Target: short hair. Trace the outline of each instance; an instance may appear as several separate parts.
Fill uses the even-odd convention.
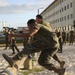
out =
[[[35,16],[41,19],[42,19],[44,18],[40,15],[37,15]]]
[[[35,24],[35,19],[32,19],[28,20],[27,24],[29,25],[27,26]]]

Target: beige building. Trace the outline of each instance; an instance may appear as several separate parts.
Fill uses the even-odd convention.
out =
[[[51,23],[51,24],[54,29],[58,29],[59,28],[61,30],[66,29],[64,30],[68,31],[75,28],[73,28],[73,27],[75,19],[75,0],[55,0],[40,14],[43,16],[44,20],[45,20]]]
[[[28,31],[28,27],[18,27],[17,31],[18,30],[19,31],[23,31],[23,33],[27,33]]]

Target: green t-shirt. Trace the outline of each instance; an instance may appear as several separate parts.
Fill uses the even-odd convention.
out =
[[[54,45],[52,46],[56,47],[59,46],[58,41],[58,37],[57,39],[56,33],[51,31],[50,28],[49,28],[46,26],[41,24],[37,24],[36,26],[35,24],[35,28],[38,30],[37,35],[37,40],[40,39],[44,41],[48,44]],[[48,45],[48,46],[49,46],[50,45]]]
[[[41,24],[37,24],[36,26],[35,24],[35,27],[38,31],[38,35],[45,36],[54,36],[56,34],[50,30],[51,29],[46,26]]]
[[[43,21],[39,24],[41,24],[48,27],[52,32],[52,27],[50,23],[45,21]]]

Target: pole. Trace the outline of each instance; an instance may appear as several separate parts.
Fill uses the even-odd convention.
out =
[[[40,8],[36,11],[38,11],[38,16],[39,14],[39,10],[44,8]]]
[[[38,10],[38,16],[39,14],[39,8]]]

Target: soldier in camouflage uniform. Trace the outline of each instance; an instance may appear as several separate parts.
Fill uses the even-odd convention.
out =
[[[71,28],[71,31],[69,33],[69,38],[70,42],[69,45],[73,45],[74,39],[74,32]]]
[[[67,45],[66,44],[66,33],[64,29],[63,30],[62,34],[63,44]]]
[[[37,24],[41,24],[49,28],[49,30],[53,31],[52,30],[52,28],[51,24],[43,20],[43,17],[40,15],[36,15],[36,22]],[[61,61],[56,54],[54,57],[54,58],[57,62],[58,61],[59,64],[61,64],[61,62],[64,64],[65,64],[65,61]],[[61,48],[61,52],[62,50],[62,43],[59,47]],[[36,36],[36,38],[37,38],[37,37]],[[59,38],[58,39],[59,41]],[[62,66],[61,65],[61,67],[62,67]]]
[[[38,35],[38,39],[29,44],[27,44],[25,48],[20,52],[18,54],[11,58],[9,57],[5,54],[3,54],[3,56],[8,63],[12,66],[15,64],[15,61],[21,60],[23,57],[29,54],[41,51],[41,53],[38,60],[38,63],[42,66],[51,71],[54,70],[54,72],[55,72],[59,75],[63,75],[65,71],[65,68],[55,67],[54,64],[53,64],[49,62],[52,57],[55,58],[56,57],[56,53],[58,50],[59,45],[57,36],[56,35],[53,31],[52,33],[52,30],[51,30],[47,27],[41,24],[35,24],[35,20],[34,19],[30,19],[27,23],[27,24],[29,28],[29,32],[24,35],[25,34],[16,35],[16,34],[8,36],[11,37],[13,36],[18,37],[28,37],[32,36],[36,34]],[[59,64],[62,65],[62,64],[63,63]]]
[[[36,15],[36,23],[38,24],[42,24],[46,26],[50,29],[52,29],[52,28],[51,24],[43,20],[43,17],[40,15]]]
[[[4,32],[5,36],[5,42],[6,46],[5,46],[4,50],[7,49],[8,45],[9,45],[8,36],[9,32],[8,34],[9,30],[7,29],[5,29],[5,34]]]
[[[58,38],[59,44],[59,48],[58,52],[61,53],[62,53],[62,35],[60,30],[58,29],[59,30],[55,30],[56,34]]]
[[[20,52],[16,44],[16,39],[17,38],[13,37],[11,39],[11,48],[13,52],[11,55],[15,54],[15,50],[18,52]],[[11,34],[15,34],[13,29],[11,32]]]

